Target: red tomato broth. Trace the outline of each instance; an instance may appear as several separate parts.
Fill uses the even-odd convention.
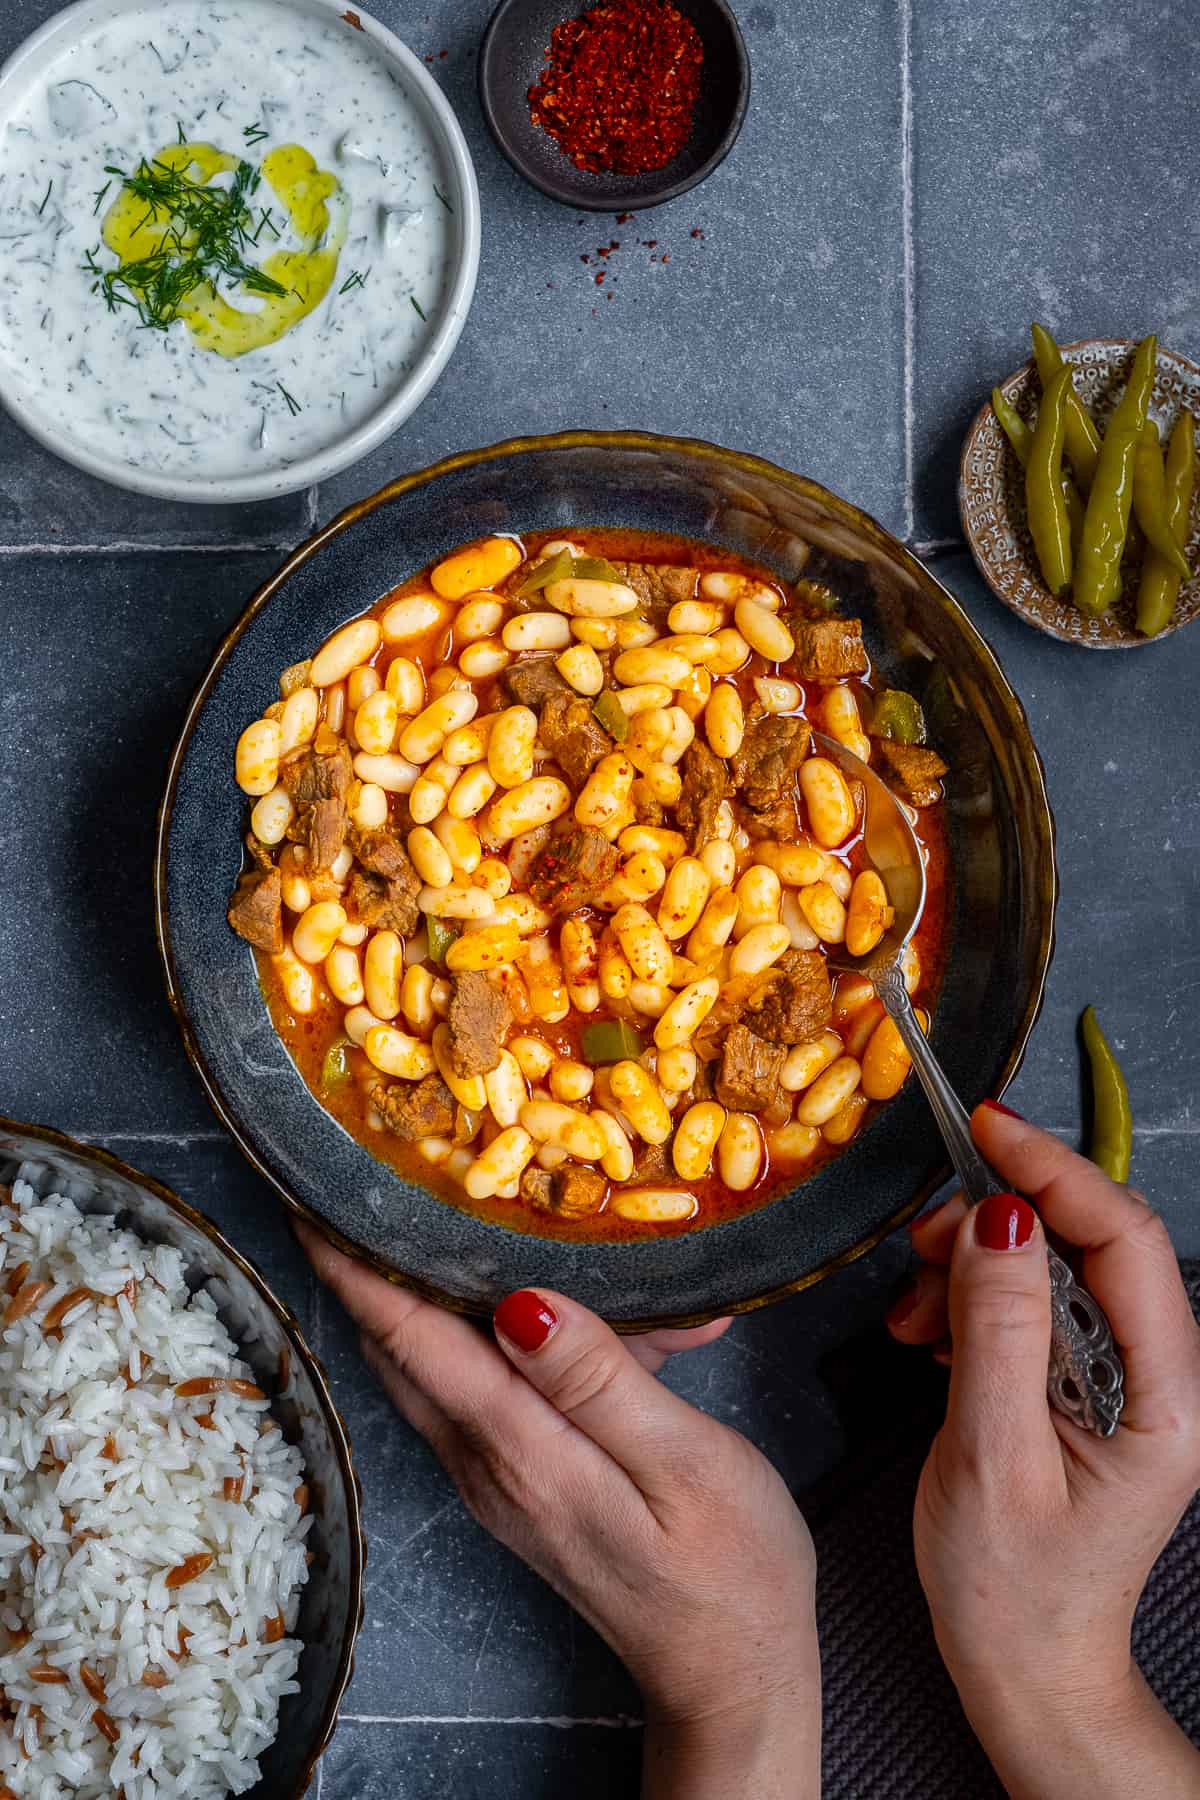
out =
[[[290,1012],[278,970],[267,953],[255,950],[260,982],[274,1025],[312,1094],[347,1132],[400,1175],[475,1216],[525,1234],[575,1241],[628,1241],[695,1230],[753,1211],[816,1174],[847,1147],[821,1142],[814,1155],[796,1163],[772,1153],[765,1132],[763,1169],[752,1187],[742,1193],[726,1189],[714,1169],[699,1181],[685,1181],[673,1173],[658,1180],[633,1176],[625,1186],[685,1186],[697,1197],[696,1213],[682,1222],[644,1224],[621,1218],[608,1209],[584,1218],[565,1218],[535,1207],[523,1198],[470,1200],[454,1175],[425,1159],[415,1144],[371,1124],[368,1084],[380,1079],[362,1049],[345,1045],[352,1079],[333,1086],[323,1084],[322,1071],[328,1050],[345,1040],[342,1005],[329,992],[319,967],[312,968],[318,995],[315,1010],[304,1016]],[[527,534],[515,539],[532,562],[544,544],[568,535],[590,555],[617,561],[678,564],[745,575],[787,594],[787,586],[762,565],[727,549],[678,536],[613,528],[571,527]],[[926,862],[927,900],[914,939],[922,968],[914,1000],[931,1015],[943,972],[952,882],[943,806],[910,810]],[[395,647],[384,642],[368,661],[383,678],[396,655],[417,662],[427,680],[436,669],[456,662],[453,620]],[[597,1010],[552,1024],[536,1018],[514,1025],[510,1034],[539,1036],[558,1054],[586,1063],[579,1043],[587,1023],[632,1015],[615,1011],[602,994]],[[359,616],[380,617],[393,602],[410,594],[429,592],[429,565],[381,596]],[[732,678],[747,700],[755,675],[779,674],[796,681],[785,666],[768,664],[757,652]],[[479,716],[510,703],[496,677],[471,681],[480,698]],[[829,684],[797,682],[802,698],[796,713],[813,721]],[[860,829],[836,852],[856,875],[866,864]],[[869,677],[848,680],[865,718],[869,716],[873,683]],[[654,1019],[632,1014],[647,1048],[653,1045]],[[869,1102],[854,1140],[866,1130],[886,1102]],[[686,1110],[681,1103],[672,1115],[676,1126]],[[608,915],[592,914],[598,926]]]

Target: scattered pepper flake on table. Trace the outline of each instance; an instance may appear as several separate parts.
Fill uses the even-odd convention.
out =
[[[694,23],[666,0],[607,0],[580,16],[562,21],[554,28],[541,81],[528,90],[531,117],[577,167],[595,172],[642,173],[661,168],[679,154],[690,136],[699,95],[703,45]]]

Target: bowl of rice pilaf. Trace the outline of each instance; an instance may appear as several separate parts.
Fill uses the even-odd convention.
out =
[[[321,1370],[288,1310],[210,1222],[161,1185],[96,1150],[41,1128],[0,1120],[0,1794],[7,1800],[224,1800],[228,1794],[300,1800],[334,1727],[361,1619],[364,1550],[359,1493],[346,1435]]]

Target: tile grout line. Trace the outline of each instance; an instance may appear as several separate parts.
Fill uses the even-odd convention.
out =
[[[562,1715],[541,1715],[529,1717],[500,1715],[359,1715],[343,1712],[339,1716],[340,1725],[436,1726],[467,1725],[526,1727],[532,1726],[568,1730],[576,1728],[596,1728],[618,1730],[640,1730],[644,1726],[641,1719],[626,1715],[577,1717]]]
[[[903,298],[904,312],[903,414],[904,502],[904,539],[912,539],[915,529],[915,268],[914,211],[912,52],[912,0],[899,0],[901,104]]]

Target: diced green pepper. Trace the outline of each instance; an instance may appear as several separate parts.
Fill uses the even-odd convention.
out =
[[[590,1066],[594,1067],[624,1060],[636,1060],[642,1053],[644,1047],[638,1032],[627,1022],[619,1020],[602,1020],[590,1023],[584,1028],[581,1041],[584,1058]]]
[[[597,697],[592,708],[595,717],[614,740],[619,743],[625,741],[629,728],[629,719],[621,705],[616,691],[606,687]]]
[[[616,570],[606,558],[584,557],[572,560],[570,574],[573,578],[615,582],[619,579]]]
[[[923,744],[927,735],[923,711],[917,700],[906,691],[885,689],[876,698],[871,725],[873,735],[915,745]]]
[[[588,557],[572,557],[568,551],[563,550],[537,564],[519,589],[519,595],[524,596],[539,593],[554,582],[570,578],[617,582],[618,576],[613,566],[606,558]]]
[[[346,1084],[351,1078],[349,1055],[351,1044],[349,1038],[341,1037],[327,1051],[322,1063],[321,1083],[324,1088],[340,1087]]]
[[[551,583],[568,577],[572,572],[573,559],[568,551],[563,550],[537,564],[521,586],[518,593],[522,596],[538,593]]]
[[[436,963],[444,963],[446,954],[451,945],[455,942],[459,932],[452,924],[430,914],[426,920],[426,927],[430,960]]]

